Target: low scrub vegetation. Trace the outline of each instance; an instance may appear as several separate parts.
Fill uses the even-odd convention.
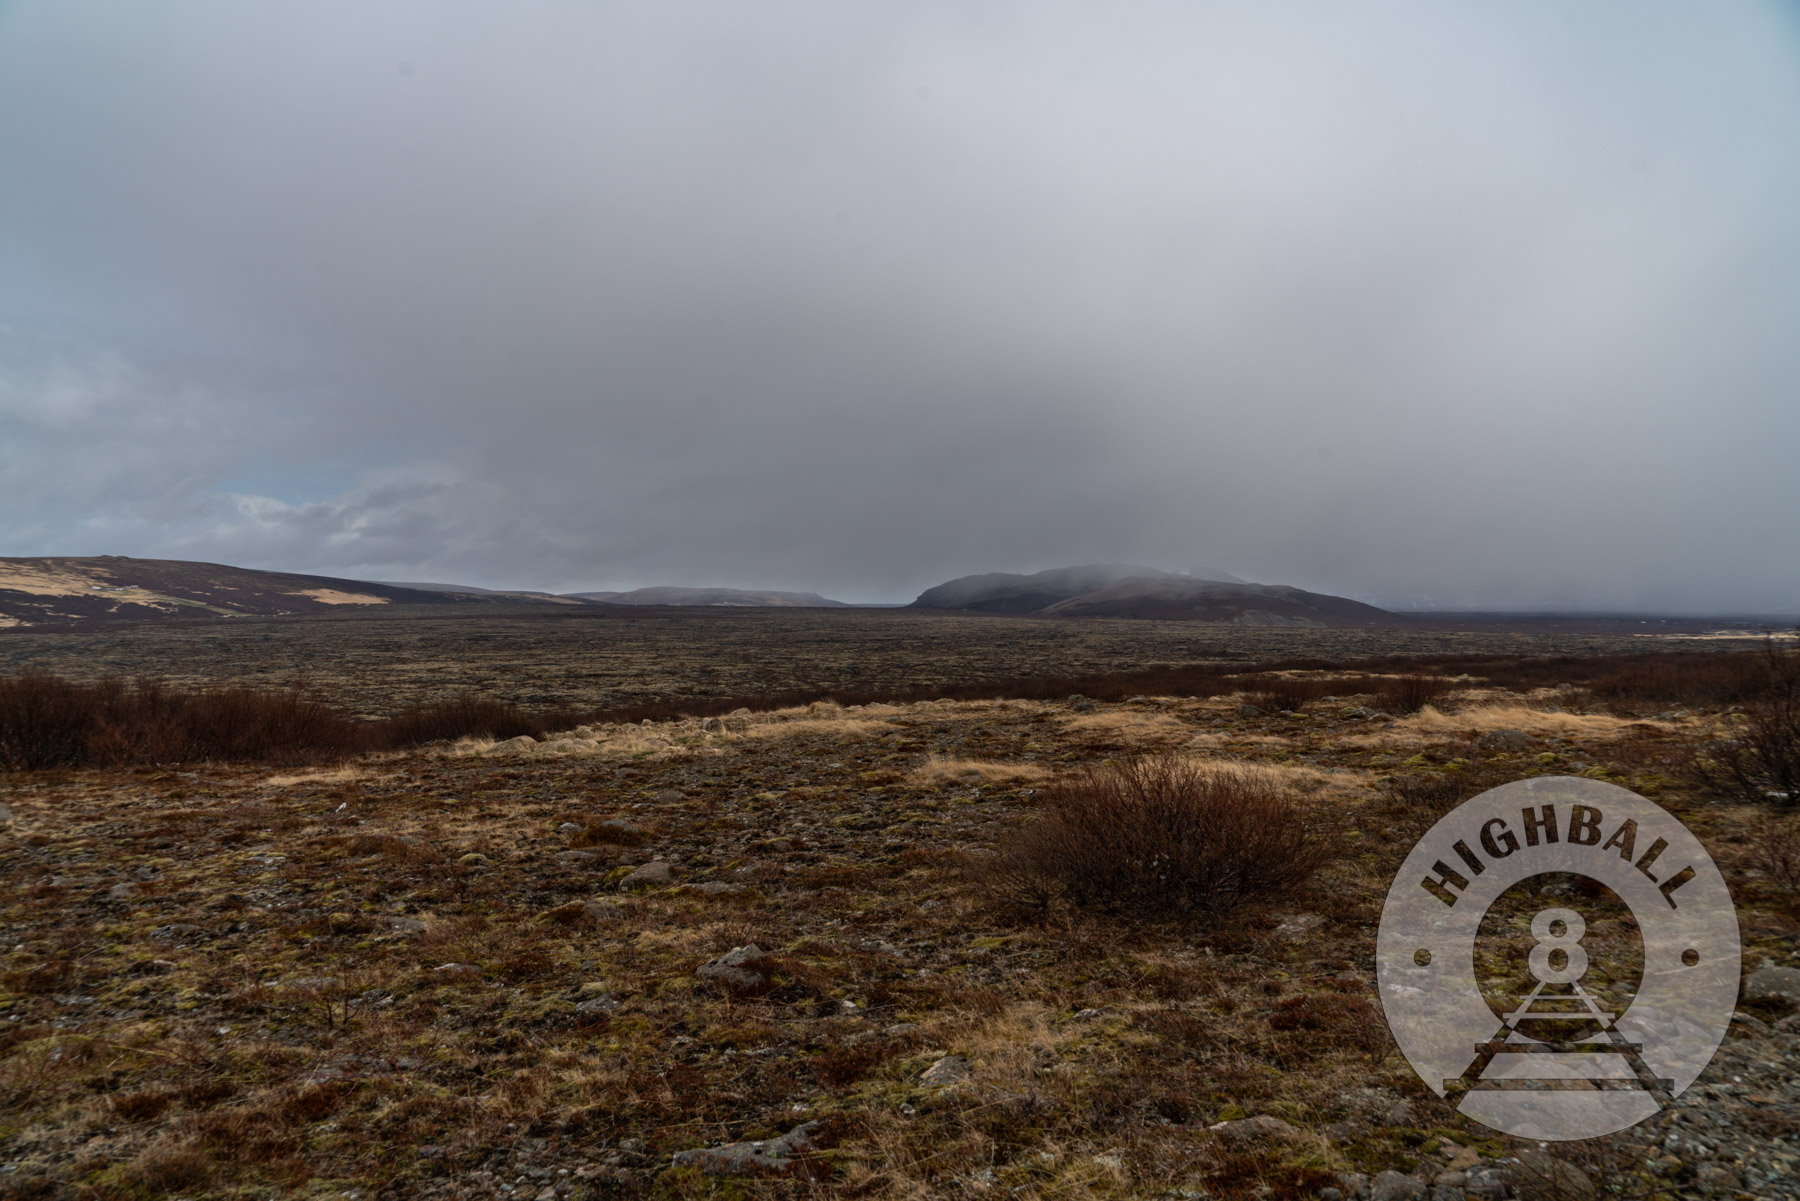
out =
[[[0,680],[0,770],[12,771],[120,765],[242,761],[288,764],[328,761],[362,753],[466,736],[507,737],[522,733],[541,734],[554,719],[530,717],[509,705],[482,699],[458,699],[410,709],[382,721],[359,721],[300,691],[217,688],[186,691],[152,680],[77,683],[37,672]]]
[[[1330,853],[1321,815],[1267,777],[1177,756],[1152,756],[1087,768],[1051,786],[1039,816],[979,865],[976,874],[995,899],[1012,908],[1040,911],[1064,905],[1079,913],[1144,918],[1212,918],[1244,902],[1273,900],[1307,883]]]
[[[1712,743],[1695,761],[1694,773],[1702,786],[1721,798],[1790,806],[1800,805],[1800,652],[1769,642],[1761,658],[1758,684],[1728,721],[1728,736]]]

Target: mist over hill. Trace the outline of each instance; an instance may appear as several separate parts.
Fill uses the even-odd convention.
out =
[[[994,573],[962,577],[926,590],[911,604],[915,608],[1066,617],[1100,617],[1197,621],[1243,625],[1282,626],[1387,625],[1397,620],[1385,610],[1345,598],[1290,587],[1253,584],[1235,578],[1205,579],[1131,565],[1102,564],[1053,569],[1028,575]]]

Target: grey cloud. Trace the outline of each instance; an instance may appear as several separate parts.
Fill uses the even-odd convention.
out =
[[[0,461],[7,553],[171,554],[368,576],[559,588],[726,583],[898,600],[949,575],[1092,560],[1219,563],[1246,576],[1397,602],[1794,610],[1800,590],[1793,516],[1800,261],[1800,30],[1778,4],[1427,7],[1276,4],[1095,9],[1059,5],[243,6],[53,4],[0,9]],[[353,481],[326,495],[284,496],[277,480],[293,470]]]

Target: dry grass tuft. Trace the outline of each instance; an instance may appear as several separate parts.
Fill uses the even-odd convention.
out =
[[[1048,779],[1051,774],[1047,768],[1035,763],[932,756],[927,762],[909,773],[905,780],[912,786],[929,788],[976,784],[1034,784]]]

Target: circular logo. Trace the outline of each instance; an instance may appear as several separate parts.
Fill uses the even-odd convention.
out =
[[[1543,1140],[1581,1140],[1622,1130],[1654,1114],[1693,1083],[1723,1040],[1735,1008],[1740,970],[1739,928],[1725,881],[1698,839],[1673,815],[1627,789],[1581,777],[1542,777],[1506,784],[1471,799],[1438,821],[1410,852],[1389,889],[1377,940],[1378,985],[1386,1018],[1404,1055],[1426,1084],[1476,1122],[1515,1136]]]

